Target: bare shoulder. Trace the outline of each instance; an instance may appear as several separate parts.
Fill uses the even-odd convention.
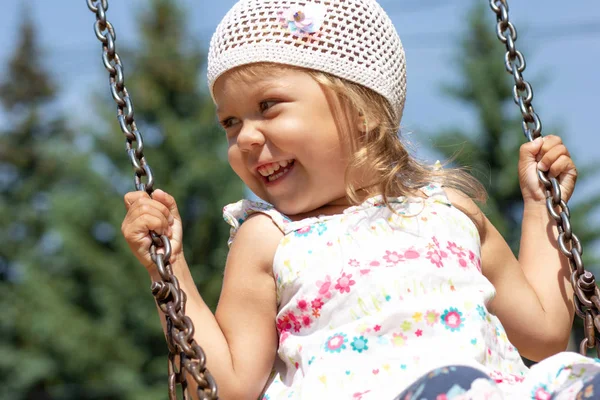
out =
[[[471,219],[476,226],[479,232],[482,241],[485,240],[488,229],[488,219],[478,205],[468,196],[464,193],[456,189],[450,188],[444,188],[445,191],[452,205],[461,211]]]
[[[240,227],[231,246],[230,251],[229,258],[236,258],[240,255],[249,261],[252,260],[252,265],[261,269],[268,268],[271,273],[270,268],[276,251],[283,234],[268,215],[260,213],[256,213],[247,218]],[[227,263],[229,268],[231,263]]]

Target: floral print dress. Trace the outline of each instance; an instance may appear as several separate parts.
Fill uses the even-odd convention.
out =
[[[421,189],[427,197],[400,197],[390,199],[394,214],[383,204],[382,197],[374,197],[337,215],[313,217],[294,222],[267,204],[244,200],[224,207],[224,217],[231,226],[230,244],[234,239],[237,229],[251,213],[267,214],[284,234],[273,259],[273,273],[276,281],[278,308],[276,323],[279,335],[278,355],[271,380],[262,398],[271,400],[280,399],[392,399],[429,371],[445,366],[458,365],[474,367],[491,377],[509,398],[535,398],[540,393],[550,393],[571,379],[570,365],[595,362],[573,353],[561,353],[528,370],[515,347],[511,344],[498,318],[488,311],[487,305],[495,293],[494,287],[481,273],[480,240],[476,226],[466,215],[453,206],[440,186],[433,184]]]

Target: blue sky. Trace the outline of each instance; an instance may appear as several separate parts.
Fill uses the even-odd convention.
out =
[[[580,0],[567,3],[555,1],[537,0],[518,1],[512,0],[510,14],[519,32],[518,47],[524,50],[528,65],[524,78],[533,80],[535,94],[534,105],[546,127],[557,126],[565,133],[564,139],[578,164],[598,159],[600,132],[596,120],[600,111],[600,3],[596,0]],[[404,43],[408,62],[408,95],[403,126],[412,133],[411,141],[424,148],[431,139],[428,134],[443,126],[450,124],[475,128],[470,111],[441,94],[440,83],[456,81],[456,73],[452,63],[459,35],[466,20],[467,11],[476,0],[379,0],[394,22]],[[92,31],[94,16],[87,8],[85,0],[28,0],[46,52],[45,64],[54,69],[55,78],[61,91],[61,104],[69,108],[75,119],[86,120],[92,113],[87,101],[93,88],[106,90],[106,73],[101,69],[100,46]],[[191,31],[206,44],[219,20],[233,4],[235,0],[181,0],[187,7]],[[135,46],[136,41],[136,15],[147,2],[140,0],[111,0],[108,15],[117,32],[117,45]],[[0,47],[0,66],[4,65],[17,41],[16,34],[23,0],[3,0],[0,12],[0,37],[4,38],[4,45]],[[589,188],[582,185],[574,197],[583,196]],[[489,11],[490,24],[495,23],[494,15]],[[132,73],[124,59],[125,73]],[[6,123],[6,117],[0,114],[0,123]]]

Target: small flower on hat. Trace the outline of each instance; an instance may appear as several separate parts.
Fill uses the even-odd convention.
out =
[[[326,10],[322,4],[308,4],[304,6],[293,6],[279,13],[283,27],[287,28],[293,35],[302,36],[317,33],[324,22]]]

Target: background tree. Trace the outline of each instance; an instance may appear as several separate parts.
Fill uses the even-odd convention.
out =
[[[448,158],[455,157],[455,164],[472,167],[472,173],[485,185],[490,199],[483,207],[486,214],[502,234],[517,255],[520,239],[523,202],[519,185],[517,167],[520,146],[524,141],[521,125],[522,118],[513,101],[512,92],[514,81],[511,75],[506,72],[503,61],[506,50],[497,38],[490,20],[490,14],[485,5],[477,3],[468,18],[468,25],[454,60],[460,79],[458,83],[444,86],[444,90],[451,98],[459,101],[471,109],[478,120],[476,132],[470,132],[461,127],[443,129],[435,135],[435,149]],[[584,197],[579,197],[579,202],[571,204],[573,230],[583,242],[587,269],[599,265],[599,259],[590,251],[600,240],[600,227],[589,224],[589,216],[600,209],[600,191]],[[578,161],[580,174],[578,189],[597,176],[599,164],[583,165]],[[575,139],[567,133],[559,133],[567,144]],[[556,129],[544,127],[544,134],[557,133]],[[576,334],[580,336],[580,321],[577,319]],[[598,276],[600,271],[592,270]]]
[[[0,240],[3,244],[0,248],[0,351],[0,398],[12,398],[15,392],[23,393],[40,382],[48,369],[50,354],[40,354],[38,345],[41,340],[40,333],[44,323],[34,318],[41,308],[33,306],[32,302],[51,303],[52,293],[43,282],[34,292],[28,292],[33,281],[44,277],[37,275],[37,271],[44,273],[43,260],[46,255],[53,252],[57,243],[56,231],[44,221],[50,206],[50,192],[60,179],[63,169],[54,151],[71,137],[64,120],[50,109],[57,94],[53,82],[44,69],[34,25],[26,8],[22,8],[19,41],[6,69],[5,77],[0,83],[0,101],[8,117],[9,123],[0,128],[0,227]]]
[[[3,133],[2,140],[10,141],[11,164],[4,169],[18,172],[3,188],[1,218],[12,226],[26,226],[25,240],[15,245],[3,258],[8,265],[0,289],[0,398],[23,399],[163,399],[166,395],[166,346],[151,294],[149,276],[133,257],[119,231],[124,215],[123,194],[133,189],[133,174],[126,155],[109,96],[103,91],[103,98],[89,107],[94,122],[78,129],[76,137],[65,129],[50,131],[40,140],[41,133],[24,131],[17,125],[11,134]],[[127,53],[119,47],[127,71],[126,82],[134,101],[138,125],[145,138],[145,153],[156,174],[157,185],[177,197],[184,224],[186,256],[205,300],[214,307],[219,292],[229,230],[221,215],[223,205],[243,197],[243,187],[226,163],[225,138],[215,122],[212,102],[199,78],[203,74],[202,53],[187,29],[185,11],[173,0],[151,0],[140,16],[141,39],[134,51]],[[15,93],[34,76],[41,81],[19,97],[7,91],[1,92],[27,114],[32,113],[52,92],[39,88],[52,87],[44,71],[15,67],[4,84]],[[25,66],[41,66],[39,52],[22,45],[17,47],[13,60],[25,59]],[[31,22],[23,23],[23,41],[35,42]],[[39,227],[39,235],[30,234],[29,224]],[[39,149],[25,164],[22,156]],[[48,130],[48,118],[35,125]],[[43,204],[34,216],[36,201]],[[43,188],[43,201],[36,200]],[[101,110],[101,115],[93,115],[94,110]]]

